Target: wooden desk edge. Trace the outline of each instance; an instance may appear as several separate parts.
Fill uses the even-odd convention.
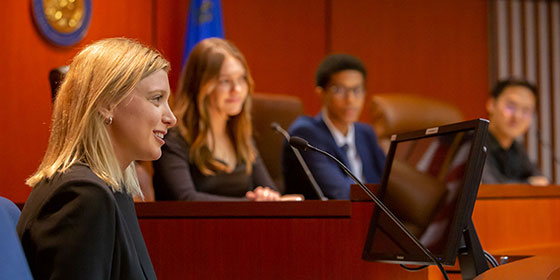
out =
[[[329,201],[313,201],[291,202],[194,202],[172,201],[146,202],[139,202],[135,204],[138,218],[201,218],[205,217],[216,218],[288,218],[292,217],[297,218],[313,217],[334,218],[349,218],[351,215],[351,202],[343,200],[331,200]]]
[[[560,198],[560,187],[556,185],[540,186],[533,186],[526,184],[481,184],[479,188],[477,199],[522,199],[555,198]]]
[[[540,186],[533,186],[526,184],[480,184],[477,197],[478,200],[524,199],[560,199],[560,186],[556,185]],[[351,185],[351,195],[352,201],[372,201],[361,188],[357,185]],[[379,185],[375,184],[365,184],[369,189],[376,194],[379,192]]]

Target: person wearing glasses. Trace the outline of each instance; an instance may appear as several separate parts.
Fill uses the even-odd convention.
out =
[[[328,152],[333,155],[348,167],[359,178],[366,183],[380,183],[385,161],[385,154],[379,146],[375,132],[369,125],[357,122],[363,107],[366,94],[366,70],[362,62],[356,57],[346,54],[334,54],[326,57],[319,66],[316,73],[316,91],[322,100],[322,109],[316,117],[302,116],[295,120],[289,129],[290,135],[302,137],[312,145]],[[350,199],[350,185],[354,183],[352,179],[332,161],[321,154],[305,151],[302,155],[315,179],[326,197],[330,199]],[[286,185],[287,193],[302,193],[308,199],[316,198],[307,178],[291,149],[285,144],[283,151],[283,171]]]
[[[253,93],[253,83],[247,63],[241,52],[229,41],[218,38],[210,38],[201,41],[193,49],[182,72],[177,93],[174,112],[178,120],[176,128],[171,129],[165,139],[165,143],[162,148],[162,157],[153,163],[154,169],[154,189],[156,200],[224,201],[228,200],[271,201],[280,200],[280,196],[257,151],[252,136],[251,107],[251,97]]]
[[[535,86],[526,81],[517,79],[506,79],[498,82],[491,92],[491,95],[487,102],[486,107],[489,114],[489,131],[487,143],[488,153],[482,177],[482,183],[490,184],[505,183],[528,183],[534,185],[545,185],[549,183],[548,179],[542,175],[537,168],[529,159],[522,145],[516,140],[527,132],[532,122],[535,113],[537,90]]]

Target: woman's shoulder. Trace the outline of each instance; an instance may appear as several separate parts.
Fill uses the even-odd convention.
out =
[[[63,216],[84,215],[95,217],[107,216],[102,213],[112,213],[116,207],[117,202],[109,186],[94,173],[88,166],[81,164],[75,164],[63,173],[58,173],[48,179],[44,179],[36,185],[28,198],[22,211],[21,226],[26,227],[30,226],[34,220],[43,217],[49,217],[54,214]]]
[[[106,183],[94,173],[88,165],[79,163],[73,165],[64,172],[57,174],[52,178],[59,181],[62,183],[74,182],[77,183],[83,182],[101,186],[106,186]]]
[[[64,172],[60,172],[56,174],[51,178],[42,180],[34,189],[30,197],[37,196],[45,198],[49,200],[79,200],[84,202],[104,200],[110,203],[114,201],[114,197],[111,188],[100,178],[92,171],[90,167],[84,164],[79,163],[73,165]]]

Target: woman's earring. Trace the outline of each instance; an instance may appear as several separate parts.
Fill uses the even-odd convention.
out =
[[[113,120],[112,117],[109,117],[105,119],[104,122],[106,125],[111,125]]]

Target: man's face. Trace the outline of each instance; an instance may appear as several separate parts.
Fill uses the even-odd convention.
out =
[[[495,131],[503,137],[507,137],[511,140],[514,140],[527,132],[532,120],[534,113],[536,104],[536,99],[531,90],[523,86],[511,86],[506,88],[497,98],[491,98],[487,103],[487,108],[489,115],[490,121]]]
[[[357,121],[360,115],[364,103],[365,93],[364,78],[361,72],[354,70],[343,70],[332,75],[329,84],[324,88],[318,88],[318,91],[321,96],[324,108],[326,108],[328,117],[335,126],[342,130],[346,130],[352,123]]]

